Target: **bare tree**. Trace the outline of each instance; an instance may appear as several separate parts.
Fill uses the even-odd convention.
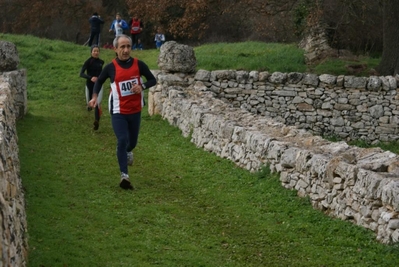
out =
[[[381,75],[394,75],[399,74],[399,16],[399,1],[395,0],[384,0],[383,3],[383,51],[382,58],[377,70]]]
[[[8,32],[20,34],[29,34],[41,37],[71,41],[80,41],[79,38],[85,39],[89,34],[90,28],[89,29],[88,19],[94,11],[101,12],[102,6],[98,1],[92,0],[88,1],[84,0],[69,0],[48,2],[43,0],[0,0],[1,12],[6,12],[0,18],[2,25]]]
[[[148,0],[137,4],[138,1],[134,0],[127,0],[130,15],[136,15],[144,21],[155,26],[161,26],[174,38],[196,38],[202,35],[206,26],[204,23],[204,18],[208,10],[207,4],[209,0],[186,1],[174,0]]]
[[[381,30],[382,26],[382,10],[378,1],[372,0],[323,0],[323,21],[327,26],[327,30],[329,38],[329,43],[331,47],[338,49],[344,49],[349,50],[356,54],[363,54],[372,53],[375,51],[382,51],[382,34]]]
[[[36,36],[77,42],[83,44],[89,36],[89,29],[88,18],[94,11],[99,12],[106,22],[101,36],[109,41],[114,37],[107,30],[116,13],[121,13],[123,18],[128,21],[133,14],[141,18],[144,23],[144,42],[151,42],[158,26],[162,28],[169,39],[190,43],[219,42],[231,42],[253,40],[271,42],[297,42],[302,38],[301,34],[306,27],[310,27],[313,22],[320,20],[325,22],[332,47],[339,49],[349,49],[359,54],[374,50],[382,52],[382,9],[378,4],[380,0],[232,0],[228,1],[218,0],[198,0],[192,1],[170,0],[117,0],[113,1],[83,0],[63,0],[50,2],[43,0],[0,0],[0,25],[3,32],[22,34],[31,34]],[[384,27],[384,38],[395,39],[389,41],[384,39],[385,54],[397,46],[395,28],[388,25],[396,25],[396,19],[392,12],[396,5],[395,1],[385,1],[386,23]],[[390,66],[386,60],[392,60],[392,54],[388,53],[385,58],[379,70],[386,72],[382,67]],[[385,34],[389,30],[393,32]]]

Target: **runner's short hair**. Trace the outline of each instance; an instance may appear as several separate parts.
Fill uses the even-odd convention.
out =
[[[120,35],[116,36],[114,40],[113,41],[113,45],[116,49],[118,46],[118,42],[121,37],[127,38],[129,41],[131,46],[132,44],[132,40],[130,36],[122,34],[123,35]]]

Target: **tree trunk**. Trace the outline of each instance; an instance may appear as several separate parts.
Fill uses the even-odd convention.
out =
[[[399,0],[384,0],[383,3],[383,52],[381,61],[377,69],[380,75],[395,75],[399,73],[399,15]]]

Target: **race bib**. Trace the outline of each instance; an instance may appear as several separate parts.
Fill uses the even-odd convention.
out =
[[[134,84],[138,84],[138,80],[136,77],[135,79],[124,81],[123,81],[119,83],[119,87],[121,92],[121,95],[122,97],[127,96],[134,94],[134,93],[130,91],[133,87]]]
[[[123,28],[119,26],[118,22],[115,22],[114,26],[115,28],[115,33],[116,35],[120,35],[123,34]]]

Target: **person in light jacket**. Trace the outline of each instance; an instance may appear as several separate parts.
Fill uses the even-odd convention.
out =
[[[125,31],[129,29],[129,27],[125,20],[122,19],[120,14],[118,13],[117,12],[115,20],[112,23],[110,27],[109,32],[112,32],[112,30],[115,34],[115,36],[123,35]]]

